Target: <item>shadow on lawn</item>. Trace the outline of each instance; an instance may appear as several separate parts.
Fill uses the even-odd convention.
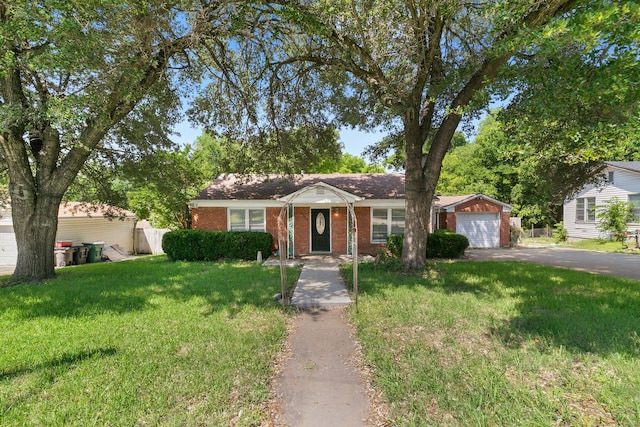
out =
[[[64,368],[65,370],[74,365],[88,359],[98,357],[105,357],[115,355],[117,351],[114,347],[110,347],[108,348],[101,348],[89,351],[83,351],[71,354],[65,354],[57,358],[25,368],[11,371],[0,371],[0,381],[9,379],[33,372],[42,370]]]
[[[541,351],[548,351],[560,347],[576,352],[608,354],[613,353],[640,355],[640,318],[637,313],[640,302],[640,282],[636,281],[516,262],[461,262],[448,264],[436,264],[435,270],[420,276],[413,274],[399,279],[397,274],[388,277],[391,284],[384,284],[384,279],[380,279],[381,272],[370,267],[361,268],[359,286],[363,294],[384,294],[393,286],[402,286],[411,288],[438,289],[454,298],[461,294],[470,294],[477,298],[479,305],[491,305],[503,298],[515,298],[515,314],[501,324],[487,326],[489,334],[497,338],[507,347],[515,348],[533,344]],[[428,303],[427,295],[424,299],[421,304]]]
[[[39,285],[29,284],[0,289],[0,315],[7,310],[14,312],[13,316],[24,319],[47,316],[52,317],[77,317],[97,315],[103,313],[123,313],[155,308],[158,298],[168,298],[180,301],[202,298],[206,303],[205,314],[212,314],[223,309],[233,312],[242,306],[273,307],[276,303],[271,299],[280,287],[279,269],[267,268],[249,263],[173,263],[161,257],[144,259],[115,264],[108,263],[77,267],[60,273],[56,279]]]

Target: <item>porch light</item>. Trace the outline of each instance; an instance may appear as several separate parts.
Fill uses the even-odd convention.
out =
[[[333,209],[333,214],[335,217],[339,216],[339,208],[335,207]]]

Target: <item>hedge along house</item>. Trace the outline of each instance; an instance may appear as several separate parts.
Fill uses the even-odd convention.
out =
[[[375,254],[386,245],[386,237],[390,234],[404,233],[405,209],[404,174],[390,174],[319,174],[297,175],[293,177],[267,176],[246,176],[225,175],[216,179],[191,202],[194,229],[225,231],[266,231],[274,236],[274,250],[278,250],[278,218],[284,205],[288,206],[287,219],[288,257],[310,254],[351,254],[353,239],[356,234],[359,254]],[[453,209],[452,216],[445,216],[445,222],[435,220],[439,201],[435,200],[432,223],[457,231],[455,217],[460,214],[485,212],[495,220],[498,211],[499,232],[503,230],[502,221],[506,221],[506,246],[509,242],[509,206],[481,195],[466,196],[457,203],[442,208]],[[357,233],[353,232],[353,222],[347,204],[356,215]],[[465,218],[459,224],[466,224],[467,220],[487,220],[479,215]],[[486,230],[488,225],[484,224],[464,230]],[[500,246],[503,237],[500,233],[497,240],[491,240],[495,246]]]

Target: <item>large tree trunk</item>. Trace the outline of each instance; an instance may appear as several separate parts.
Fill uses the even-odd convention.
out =
[[[404,119],[404,132],[406,147],[405,180],[405,206],[406,210],[404,235],[402,255],[405,270],[424,268],[426,261],[426,248],[429,216],[433,194],[427,194],[427,187],[422,165],[423,159],[422,148],[424,141],[421,134],[419,125],[414,113],[408,113]]]
[[[11,200],[13,225],[18,249],[18,257],[12,280],[14,282],[40,281],[54,276],[54,247],[58,222],[58,210],[63,194],[73,179],[77,170],[56,174],[56,165],[60,144],[58,132],[47,124],[41,132],[34,131],[30,133],[30,148],[33,155],[34,174],[31,170],[21,135],[7,135],[2,141],[2,151],[8,160],[9,186]]]
[[[426,252],[428,228],[432,204],[440,174],[443,160],[461,118],[458,114],[451,113],[443,122],[430,143],[428,154],[423,154],[423,146],[425,142],[425,124],[420,125],[410,112],[404,119],[406,150],[405,177],[406,208],[405,227],[403,246],[403,265],[406,270],[423,268],[426,263]]]
[[[18,248],[18,258],[12,281],[14,282],[39,281],[54,277],[54,247],[58,222],[58,209],[62,196],[42,195],[33,196],[33,194],[12,192],[12,206],[13,222]]]

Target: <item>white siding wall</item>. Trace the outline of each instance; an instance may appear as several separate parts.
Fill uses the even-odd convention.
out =
[[[620,200],[627,201],[629,194],[640,194],[640,174],[613,168],[607,168],[604,172],[606,176],[610,170],[614,172],[614,183],[598,187],[592,185],[587,187],[575,196],[575,198],[565,203],[563,209],[563,220],[565,228],[567,229],[569,238],[576,239],[607,237],[598,230],[595,222],[576,223],[576,199],[583,197],[596,197],[596,206],[601,206],[608,200],[617,196]],[[630,224],[629,229],[634,230],[640,228],[640,224]]]
[[[122,221],[118,219],[109,220],[101,216],[91,217],[59,218],[56,240],[68,240],[72,241],[74,246],[79,246],[86,242],[89,243],[97,241],[103,241],[107,245],[114,245],[116,244],[128,253],[133,253],[133,233],[134,221],[131,219],[126,219]]]

